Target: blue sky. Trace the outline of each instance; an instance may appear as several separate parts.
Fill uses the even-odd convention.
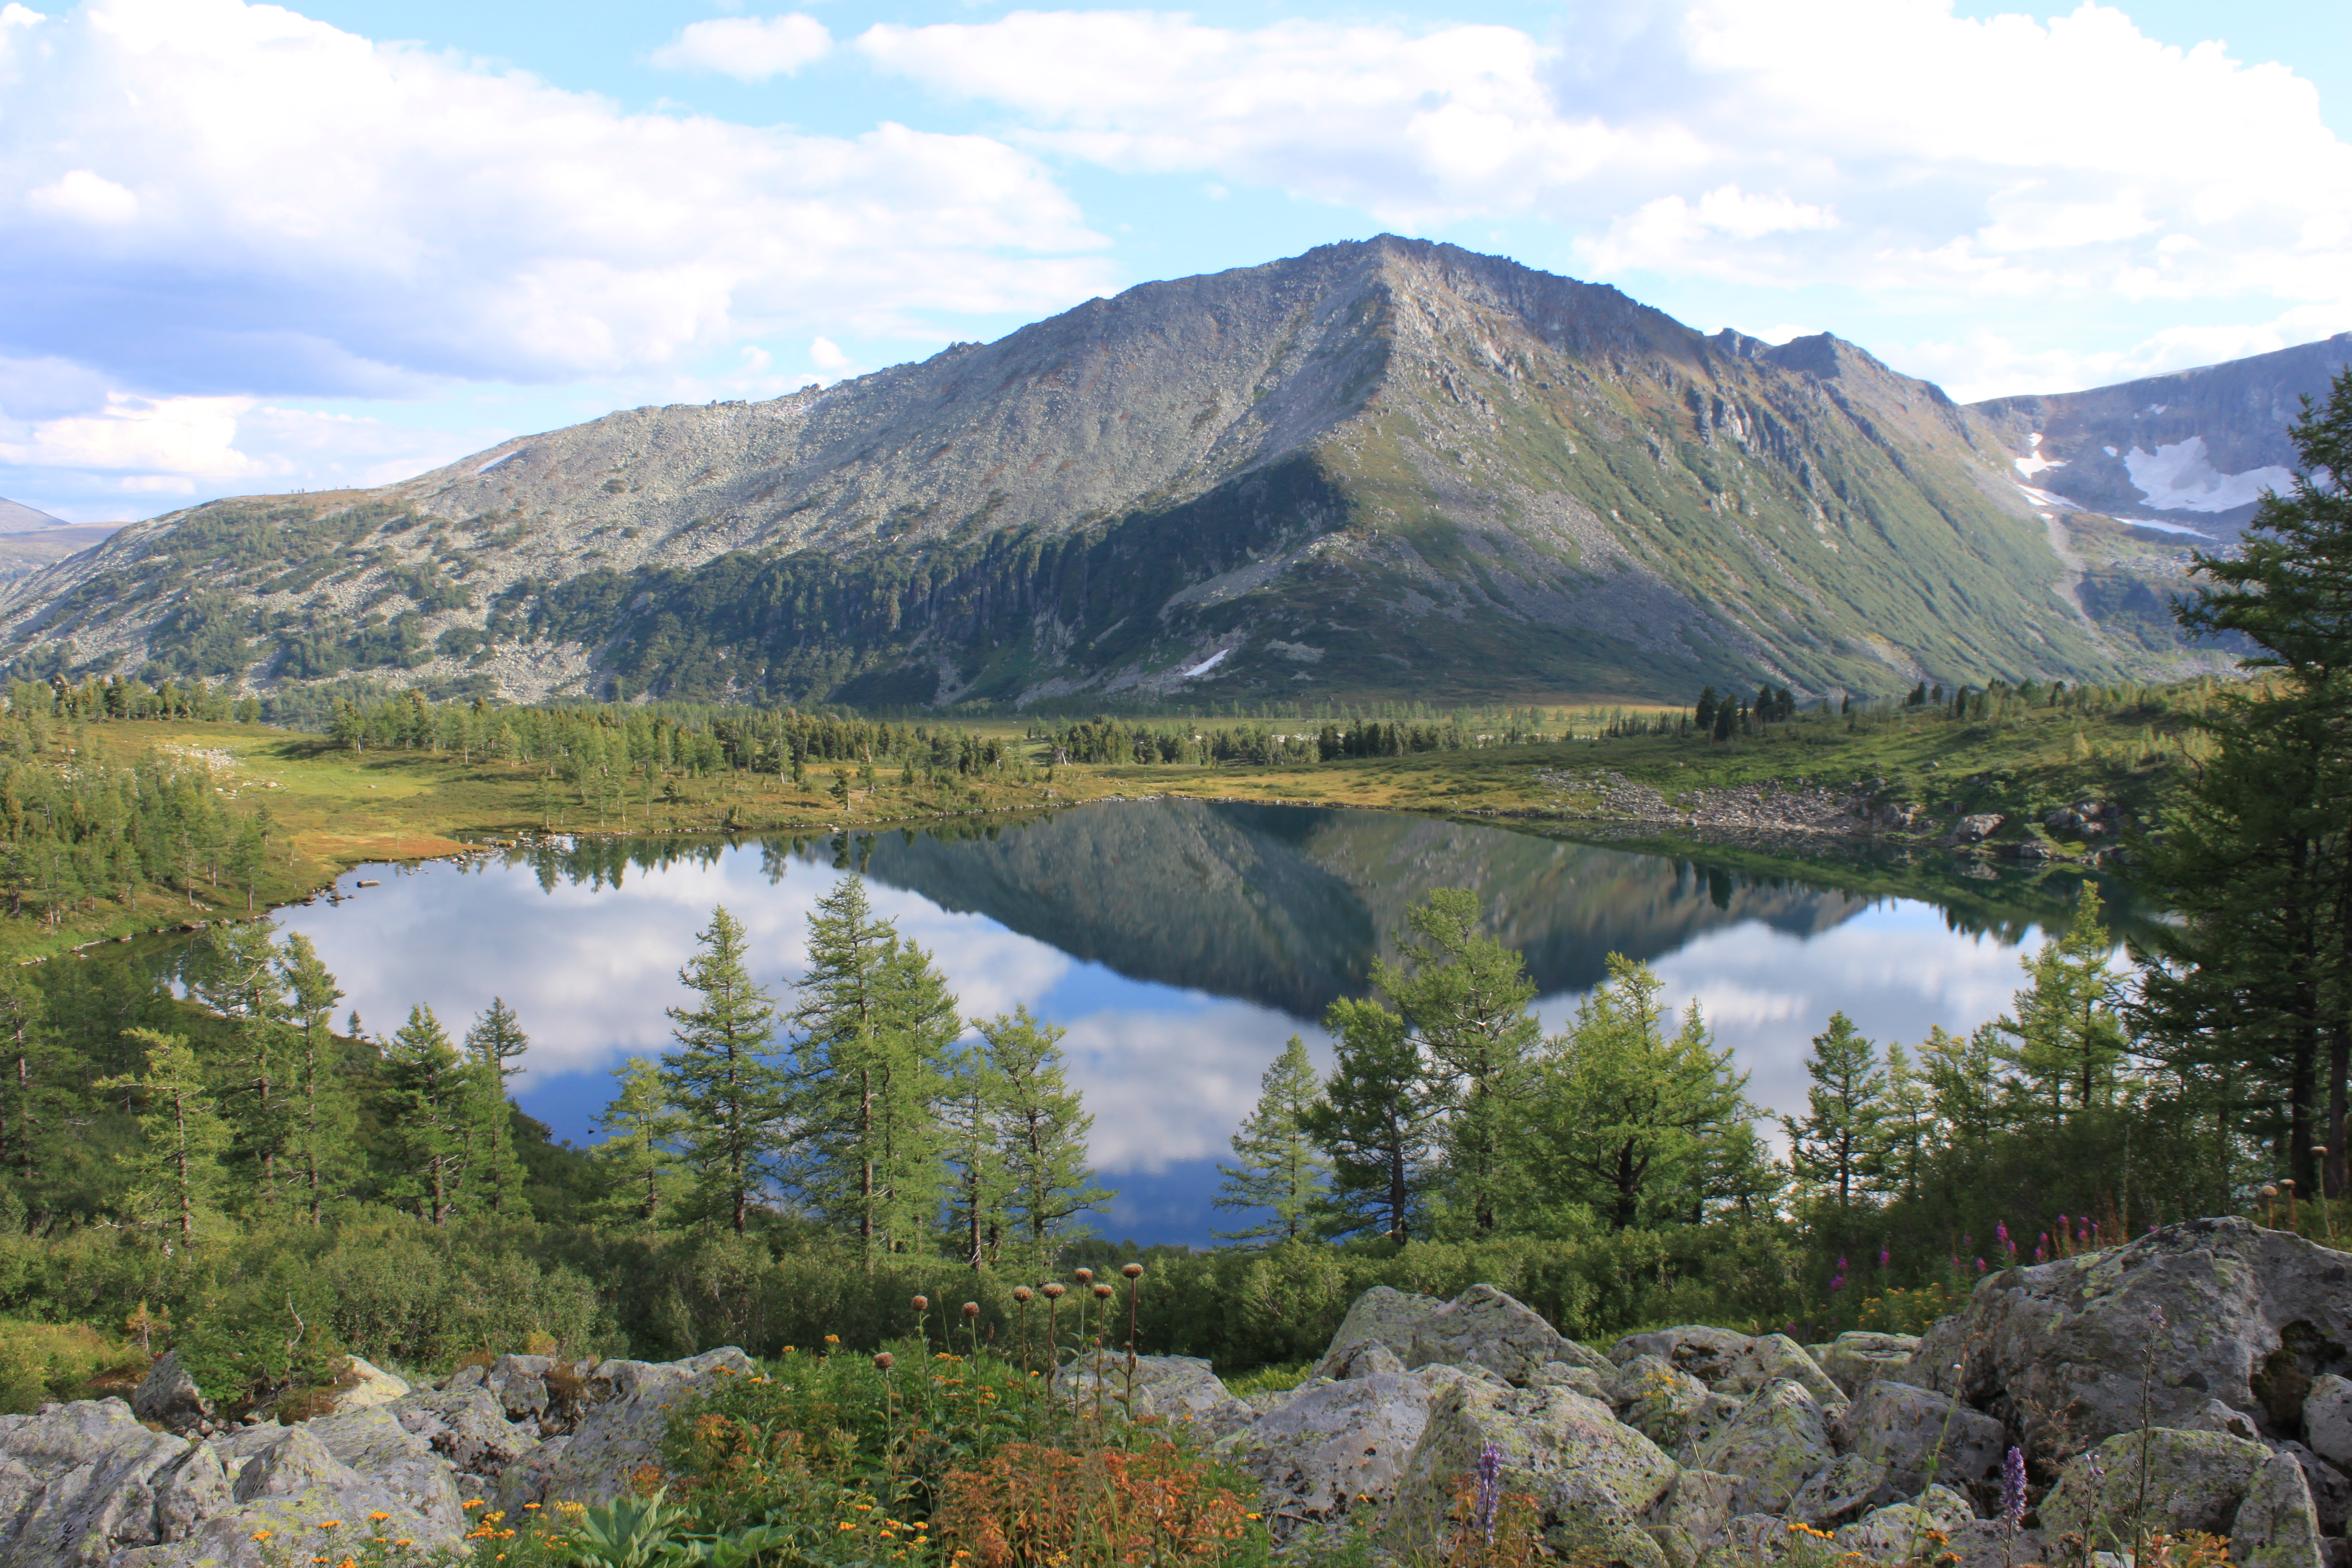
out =
[[[2226,7],[2185,0],[2024,12],[1969,0],[1479,0],[1441,8],[1234,1],[1184,9],[1024,9],[983,0],[884,5],[320,0],[292,9],[216,0],[0,3],[0,492],[76,521],[145,516],[215,495],[388,482],[519,434],[641,404],[770,395],[936,352],[1150,279],[1248,264],[1385,230],[1437,237],[1621,288],[1705,330],[1837,332],[1965,397],[2077,387],[2271,349],[2352,328],[2352,32],[2315,2]]]

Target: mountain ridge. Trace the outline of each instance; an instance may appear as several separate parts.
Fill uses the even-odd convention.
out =
[[[2021,481],[2001,423],[1824,333],[1775,346],[1727,331],[1706,336],[1620,292],[1442,245],[1383,237],[1227,272],[1145,284],[979,344],[765,403],[645,407],[518,439],[379,490],[216,500],[133,526],[100,547],[0,592],[0,655],[20,677],[100,670],[233,678],[255,686],[362,673],[396,684],[494,686],[508,696],[681,697],[919,705],[971,700],[1685,697],[1701,684],[1773,679],[1810,695],[2025,675],[2094,679],[2176,670],[2193,656],[2167,638],[2152,584],[2178,574],[2179,552],[2119,546],[2086,566]]]

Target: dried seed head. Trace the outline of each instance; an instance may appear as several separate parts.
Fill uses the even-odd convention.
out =
[[[1092,1270],[1087,1268],[1080,1268],[1074,1270],[1074,1277],[1079,1284],[1088,1284],[1093,1280],[1094,1275]]]
[[[1122,1268],[1121,1272],[1124,1277],[1131,1280],[1139,1279],[1144,1271],[1142,1266],[1138,1263],[1129,1263]]]
[[[2282,1188],[2292,1188],[2296,1184],[2294,1179],[2290,1177],[2282,1177],[2279,1184]]]
[[[1033,1299],[1034,1293],[1026,1285],[1015,1287],[1011,1293],[1016,1303],[1025,1305]]]
[[[2315,1144],[2313,1148],[2313,1152],[2317,1155],[2323,1157],[2326,1156],[2330,1152],[2328,1146],[2324,1144]]]
[[[1057,1300],[1066,1293],[1066,1287],[1058,1282],[1050,1282],[1042,1287],[1043,1293],[1051,1300]]]
[[[873,1359],[873,1363],[876,1368],[887,1372],[891,1370],[895,1363],[893,1354],[886,1351],[877,1353]]]
[[[918,1294],[912,1298],[912,1305],[915,1310],[919,1313],[927,1311],[929,1304],[927,1296]]]
[[[1099,1283],[1093,1286],[1093,1293],[1097,1300],[1108,1300],[1115,1294],[1112,1287],[1106,1283]]]
[[[2274,1184],[2265,1184],[2261,1190],[2261,1195],[2267,1199],[2274,1199],[2278,1194],[2278,1187]]]
[[[968,1301],[961,1306],[961,1311],[963,1318],[970,1320],[977,1318],[981,1310],[977,1302]]]

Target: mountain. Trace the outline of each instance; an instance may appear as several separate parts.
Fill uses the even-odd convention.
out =
[[[0,582],[26,576],[102,542],[125,525],[119,522],[79,524],[62,523],[18,531],[0,531]]]
[[[0,659],[18,677],[112,669],[289,683],[358,672],[397,684],[491,686],[520,700],[566,693],[904,704],[1060,698],[1535,700],[1689,697],[1702,685],[1781,681],[1808,695],[2027,675],[2112,679],[2180,668],[2159,596],[2181,552],[2087,535],[2021,487],[2002,424],[1825,334],[1772,346],[1728,331],[1706,336],[1619,293],[1442,245],[1381,237],[1235,271],[1142,285],[981,344],[766,403],[640,408],[514,442],[379,490],[224,500],[163,516],[0,593]]]
[[[2226,541],[2252,519],[2262,489],[2286,486],[2296,458],[2287,433],[2304,397],[2323,401],[2334,378],[2352,366],[2352,331],[2323,341],[2220,364],[2076,393],[1998,399],[1971,405],[2019,455],[2018,468],[2032,487],[2090,512]]]
[[[0,497],[0,536],[65,526],[63,520],[4,497]]]

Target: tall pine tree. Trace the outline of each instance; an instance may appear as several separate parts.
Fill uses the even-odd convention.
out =
[[[478,1150],[475,1168],[491,1214],[527,1215],[527,1205],[520,1196],[524,1173],[512,1136],[513,1110],[508,1092],[508,1081],[520,1071],[530,1043],[513,1009],[497,996],[467,1034],[465,1044],[478,1079],[471,1139]]]
[[[619,1090],[599,1114],[594,1126],[606,1136],[593,1151],[605,1176],[607,1209],[624,1214],[649,1228],[660,1224],[676,1203],[675,1182],[679,1163],[676,1150],[686,1129],[686,1121],[670,1103],[662,1069],[653,1059],[636,1055],[613,1070]]]
[[[1060,1249],[1083,1232],[1083,1215],[1101,1210],[1117,1194],[1098,1184],[1087,1156],[1092,1117],[1084,1110],[1080,1095],[1068,1085],[1059,1043],[1065,1031],[1032,1016],[1024,1006],[977,1025],[1001,1086],[999,1147],[1008,1206],[1018,1239],[1009,1249],[1020,1263],[1035,1271],[1050,1270]]]
[[[446,1226],[459,1212],[464,1200],[469,1136],[476,1126],[478,1077],[450,1040],[429,1005],[416,1005],[391,1042],[384,1061],[387,1107],[399,1150],[399,1165],[390,1187],[394,1197],[415,1202],[419,1212],[436,1226]]]
[[[1369,1233],[1402,1246],[1422,1227],[1424,1194],[1432,1181],[1430,1132],[1437,1112],[1420,1051],[1402,1017],[1370,999],[1339,998],[1326,1010],[1325,1026],[1337,1039],[1335,1067],[1322,1100],[1303,1115],[1307,1130],[1330,1159],[1330,1188],[1319,1229],[1334,1237]]]
[[[1328,1160],[1308,1130],[1308,1118],[1321,1098],[1322,1085],[1301,1037],[1294,1033],[1282,1053],[1262,1076],[1260,1099],[1231,1140],[1239,1165],[1219,1167],[1221,1180],[1213,1205],[1232,1212],[1268,1211],[1259,1223],[1238,1231],[1216,1233],[1219,1239],[1250,1241],[1297,1240],[1307,1232],[1328,1192]]]
[[[1784,1119],[1794,1170],[1814,1191],[1831,1194],[1838,1210],[1847,1211],[1856,1199],[1875,1192],[1885,1175],[1892,1109],[1887,1099],[1887,1079],[1874,1042],[1859,1034],[1843,1012],[1832,1012],[1825,1030],[1813,1037],[1805,1065],[1811,1080],[1806,1116]]]
[[[721,1220],[740,1233],[747,1230],[751,1205],[772,1177],[784,1086],[783,1077],[771,1057],[775,1013],[770,994],[752,981],[745,961],[745,936],[741,925],[722,906],[714,909],[709,926],[698,935],[702,948],[680,973],[680,980],[700,998],[696,1006],[669,1009],[676,1047],[665,1058],[663,1078],[668,1097],[685,1121],[680,1139],[694,1184],[693,1203],[699,1216]]]
[[[224,1178],[220,1157],[231,1141],[231,1129],[216,1110],[210,1073],[184,1037],[140,1027],[128,1033],[147,1049],[147,1061],[142,1072],[99,1080],[98,1089],[125,1092],[133,1101],[142,1135],[141,1150],[132,1158],[127,1205],[134,1223],[173,1230],[188,1242],[213,1226]]]
[[[298,932],[288,936],[279,963],[294,1037],[287,1047],[287,1161],[289,1184],[298,1190],[297,1202],[306,1221],[314,1226],[323,1224],[328,1204],[339,1194],[359,1157],[355,1143],[356,1107],[346,1072],[343,1043],[333,1035],[332,1011],[342,994],[307,936]]]

